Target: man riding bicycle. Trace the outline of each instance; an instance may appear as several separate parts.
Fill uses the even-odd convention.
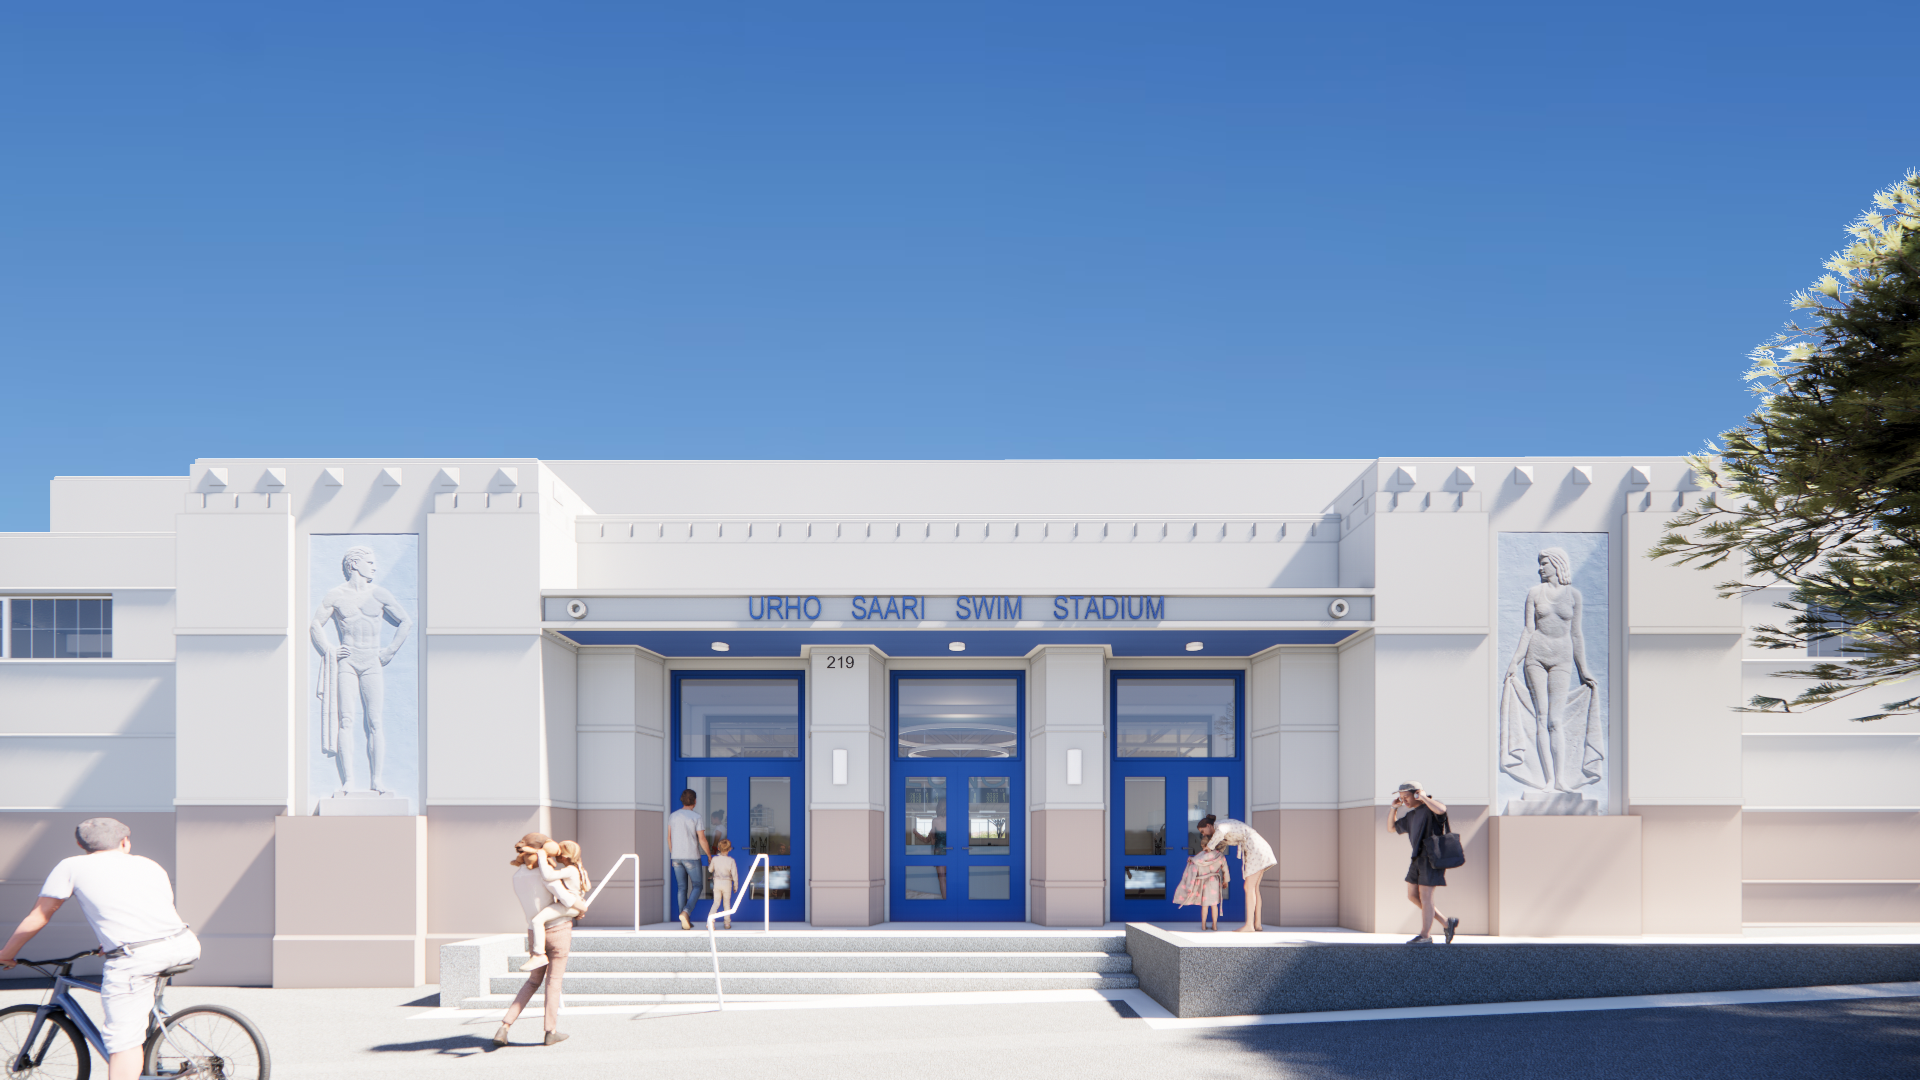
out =
[[[148,1020],[155,998],[159,971],[199,959],[200,943],[176,912],[173,891],[165,870],[152,860],[131,854],[130,828],[118,820],[102,817],[85,820],[76,829],[76,841],[85,854],[61,860],[46,880],[34,909],[24,918],[0,953],[0,968],[14,968],[19,953],[69,897],[77,897],[106,959],[101,988],[109,1080],[137,1080],[141,1073]]]

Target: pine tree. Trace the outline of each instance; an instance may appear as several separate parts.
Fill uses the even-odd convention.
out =
[[[1780,676],[1813,684],[1790,698],[1755,696],[1746,711],[1781,711],[1817,706],[1920,675],[1920,174],[1919,170],[1873,196],[1874,207],[1846,229],[1854,240],[1824,265],[1830,272],[1791,302],[1809,315],[1753,351],[1747,379],[1761,399],[1756,411],[1689,462],[1715,492],[1696,509],[1680,514],[1650,554],[1708,568],[1733,560],[1745,573],[1719,586],[1724,597],[1772,585],[1790,585],[1786,625],[1759,627],[1754,640],[1765,648],[1803,648],[1814,642],[1840,643],[1835,656]],[[1920,711],[1920,694],[1885,703],[1864,721]]]

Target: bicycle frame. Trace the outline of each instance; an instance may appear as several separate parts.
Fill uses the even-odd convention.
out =
[[[70,959],[60,964],[61,972],[54,975],[54,987],[47,1000],[37,1007],[34,1020],[20,1053],[23,1057],[34,1053],[33,1064],[38,1064],[38,1059],[50,1046],[57,1029],[47,1022],[48,1017],[58,1010],[78,1029],[89,1045],[105,1059],[110,1057],[105,1047],[103,1034],[69,991],[76,988],[101,993],[102,986],[64,974],[73,965]],[[161,1003],[164,983],[155,986],[155,1000],[149,1014],[148,1037],[156,1029],[165,1031],[165,1022],[170,1015]],[[6,1064],[10,1072],[20,1065],[17,1060]],[[165,1036],[169,1045],[179,1052],[170,1034]],[[44,966],[23,962],[23,966],[37,967]],[[44,1031],[47,1042],[43,1046],[40,1042]],[[143,1075],[142,1080],[158,1080]]]
[[[101,986],[63,975],[56,975],[54,988],[48,999],[37,1008],[34,1021],[22,1048],[22,1057],[34,1052],[34,1047],[40,1048],[33,1064],[48,1047],[40,1044],[42,1033],[46,1034],[49,1046],[56,1029],[47,1023],[48,1016],[57,1011],[63,1013],[74,1025],[88,1042],[103,1058],[107,1057],[103,1036],[88,1015],[71,995],[70,988],[87,989],[99,994]],[[10,1070],[18,1067],[18,1061],[7,1063]]]

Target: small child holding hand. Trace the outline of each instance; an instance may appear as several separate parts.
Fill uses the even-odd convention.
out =
[[[732,843],[723,837],[715,841],[713,854],[710,861],[714,910],[725,910],[730,904],[732,896],[737,887],[737,865],[729,853]],[[725,928],[731,929],[731,917],[725,916]]]
[[[583,897],[589,890],[588,880],[582,865],[581,850],[575,841],[554,842],[549,840],[542,849],[530,852],[533,868],[539,871],[554,902],[541,909],[530,920],[532,954],[519,970],[526,972],[548,965],[545,949],[546,923],[564,918],[571,919],[584,915],[586,907]]]

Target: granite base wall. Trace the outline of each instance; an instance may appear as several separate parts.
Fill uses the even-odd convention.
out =
[[[1892,982],[1920,981],[1920,945],[1727,943],[1696,944],[1485,943],[1424,946],[1364,943],[1237,946],[1185,944],[1152,926],[1128,924],[1127,948],[1142,989],[1176,1016],[1181,1018],[1491,1003]]]

